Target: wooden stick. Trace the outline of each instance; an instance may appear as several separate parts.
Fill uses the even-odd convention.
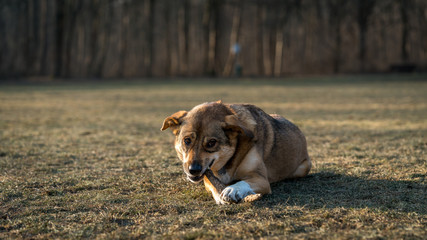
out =
[[[215,188],[219,194],[226,188],[225,184],[224,184],[213,174],[212,170],[208,169],[205,171],[205,175],[211,183]]]

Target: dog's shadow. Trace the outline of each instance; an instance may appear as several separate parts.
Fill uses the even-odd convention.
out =
[[[427,214],[426,186],[424,182],[426,175],[422,174],[412,176],[415,181],[374,180],[370,180],[328,172],[321,172],[309,175],[305,178],[284,181],[272,184],[272,194],[264,196],[260,201],[253,202],[255,206],[264,207],[280,204],[303,206],[310,209],[343,207],[346,208],[371,208],[383,210],[393,210],[407,212],[415,212],[421,214]]]

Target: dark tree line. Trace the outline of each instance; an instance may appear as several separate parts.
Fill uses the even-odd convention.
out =
[[[33,76],[72,77],[156,77],[179,76],[232,76],[236,63],[242,67],[244,76],[281,76],[289,74],[376,72],[388,71],[393,64],[412,64],[422,68],[427,67],[427,0],[360,0],[356,1],[336,0],[134,0],[0,0],[0,77]],[[237,56],[230,47],[239,42],[241,50]]]

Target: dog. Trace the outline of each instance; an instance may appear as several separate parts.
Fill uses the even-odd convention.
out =
[[[175,137],[175,149],[179,158],[182,162],[184,171],[190,181],[197,184],[203,180],[207,191],[211,192],[217,204],[224,204],[237,203],[246,197],[255,194],[262,196],[271,193],[270,183],[276,182],[290,178],[298,178],[306,176],[310,171],[312,164],[309,156],[305,137],[298,127],[281,116],[274,114],[269,115],[256,106],[248,104],[226,104],[218,101],[200,104],[189,111],[179,111],[164,119],[161,130],[171,129]],[[216,189],[204,174],[208,168],[227,187],[220,192]]]

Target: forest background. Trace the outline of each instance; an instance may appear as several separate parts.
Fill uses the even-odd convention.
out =
[[[158,77],[226,77],[238,74],[246,77],[259,76],[266,77],[302,74],[366,73],[397,71],[422,71],[427,69],[427,0],[362,0],[356,1],[334,0],[244,0],[90,0],[0,0],[0,79],[12,79],[20,77],[75,78],[135,78]],[[237,42],[241,51],[235,52]]]

